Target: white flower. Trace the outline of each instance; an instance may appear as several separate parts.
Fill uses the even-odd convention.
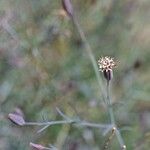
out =
[[[105,57],[101,57],[98,61],[99,71],[103,72],[106,71],[104,72],[112,71],[112,70],[116,65],[116,64],[113,59],[113,58],[106,56]]]

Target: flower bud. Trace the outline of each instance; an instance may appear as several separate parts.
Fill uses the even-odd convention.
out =
[[[17,125],[23,126],[24,124],[25,126],[25,121],[23,117],[23,116],[20,115],[15,113],[10,113],[8,116],[8,117],[11,121]]]
[[[67,12],[68,16],[72,17],[73,15],[73,8],[70,0],[62,0],[62,5],[65,11]]]
[[[30,146],[35,150],[45,150],[45,147],[39,144],[31,143],[30,142]]]

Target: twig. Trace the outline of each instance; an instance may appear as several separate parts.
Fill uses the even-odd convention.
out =
[[[47,125],[45,126],[36,132],[39,133],[40,133],[49,127],[49,125]]]
[[[112,125],[110,124],[105,124],[93,123],[89,122],[76,119],[73,119],[67,116],[58,108],[57,109],[58,112],[59,110],[59,114],[65,119],[63,120],[52,121],[42,122],[27,122],[27,120],[24,124],[24,125],[29,126],[36,126],[34,125],[39,126],[44,126],[43,128],[38,131],[38,133],[42,132],[43,131],[50,126],[54,125],[58,125],[61,124],[59,125],[66,124],[74,124],[76,126],[83,126],[95,128],[100,128],[104,129],[107,128],[105,129],[109,128],[110,130],[110,126],[112,129]]]
[[[57,106],[56,108],[57,111],[60,115],[61,116],[65,119],[68,120],[71,119],[63,113]]]
[[[29,125],[32,126],[30,125],[36,126],[34,125],[39,126],[45,126],[43,125],[48,126],[53,126],[51,125],[65,124],[72,123],[75,121],[69,120],[59,120],[57,121],[42,122],[26,122],[25,125]]]
[[[96,77],[99,85],[103,101],[105,102],[105,96],[104,92],[105,93],[102,85],[102,81],[100,75],[98,71],[98,68],[96,60],[92,52],[92,50],[89,44],[83,31],[80,26],[78,21],[76,17],[73,15],[71,18],[73,23],[77,30],[83,43],[85,47],[85,49],[87,52],[92,63]]]
[[[114,114],[112,106],[112,101],[110,97],[110,91],[109,93],[110,89],[110,81],[107,80],[106,90],[107,94],[107,102],[108,110],[110,117],[111,124],[115,124]]]
[[[65,124],[72,124],[72,123],[77,126],[84,126],[96,128],[107,128],[111,126],[112,125],[106,124],[91,123],[90,122],[82,121],[74,120],[71,119],[67,120],[61,120],[55,121],[41,122],[26,122],[25,125],[28,126],[36,126],[34,125],[39,126],[45,126],[40,130],[37,132],[42,132],[42,131],[50,126],[54,125]]]

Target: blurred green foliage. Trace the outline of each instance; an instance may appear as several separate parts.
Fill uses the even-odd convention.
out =
[[[75,128],[71,126],[54,126],[49,128],[39,135],[35,132],[40,128],[34,127],[17,127],[7,120],[7,114],[18,108],[24,112],[26,120],[31,121],[55,120],[60,119],[55,109],[57,107],[64,111],[69,117],[78,115],[88,121],[100,123],[107,123],[109,119],[107,112],[103,107],[100,93],[92,65],[76,30],[68,17],[64,14],[60,0],[1,0],[0,3],[0,149],[7,150],[28,150],[30,141],[45,145],[52,144],[61,149],[70,150],[80,150],[89,149],[96,150],[102,147],[106,138],[102,134],[98,129],[84,128]],[[150,145],[150,83],[150,71],[149,67],[150,63],[150,21],[149,17],[150,11],[150,0],[126,0],[122,1],[118,0],[73,0],[74,9],[80,23],[93,50],[93,54],[97,59],[101,56],[109,55],[114,57],[117,62],[117,68],[115,69],[112,87],[112,95],[117,123],[120,128],[128,150],[148,150]],[[110,148],[117,150],[119,146],[117,141],[114,137]]]

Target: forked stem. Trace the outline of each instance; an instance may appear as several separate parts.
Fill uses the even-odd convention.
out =
[[[75,15],[74,14],[71,18],[79,34],[81,39],[84,44],[86,50],[92,63],[96,77],[99,84],[99,85],[101,92],[102,97],[104,102],[107,106],[110,118],[111,123],[116,129],[116,136],[118,140],[121,147],[121,149],[125,150],[126,148],[125,144],[124,143],[123,139],[120,133],[120,132],[116,126],[114,115],[113,109],[112,106],[112,102],[110,96],[109,87],[110,89],[110,84],[109,82],[111,81],[107,81],[106,93],[106,97],[105,98],[105,93],[103,88],[101,79],[99,73],[97,63],[94,56],[92,52],[92,50],[81,27],[80,26],[78,20],[77,20]]]

